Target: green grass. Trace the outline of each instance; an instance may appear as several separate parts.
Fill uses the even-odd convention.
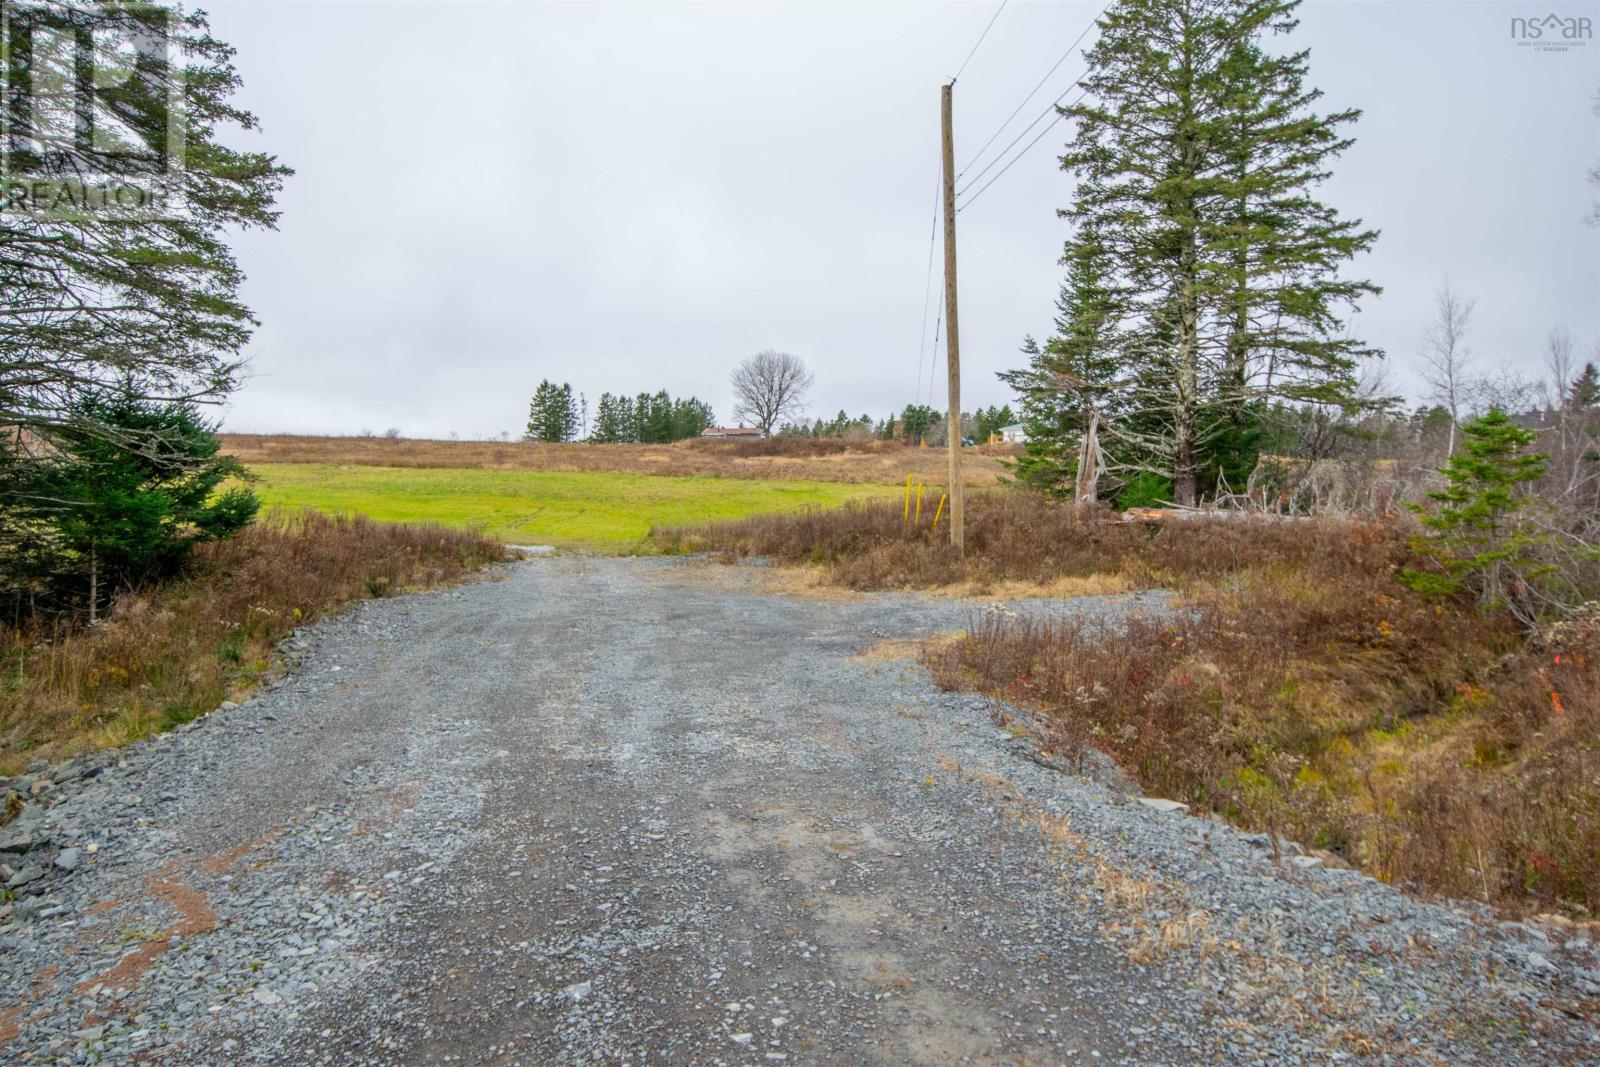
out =
[[[686,524],[837,505],[854,500],[892,497],[899,491],[891,487],[832,483],[659,476],[600,472],[560,472],[461,468],[439,469],[293,464],[254,464],[249,469],[260,478],[255,488],[267,507],[311,508],[321,512],[362,514],[381,521],[424,522],[477,530],[506,543],[555,545],[625,551],[638,545],[653,524]]]

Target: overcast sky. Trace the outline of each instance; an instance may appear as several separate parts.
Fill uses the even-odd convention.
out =
[[[214,33],[237,48],[243,104],[258,113],[264,132],[247,138],[298,170],[284,188],[280,230],[240,238],[247,300],[263,323],[249,349],[252,378],[227,406],[225,427],[236,431],[349,433],[398,427],[409,436],[520,434],[532,388],[545,376],[587,394],[663,389],[708,399],[723,422],[732,414],[727,375],[741,357],[767,347],[797,353],[816,371],[811,413],[895,411],[929,388],[928,344],[921,337],[938,149],[938,93],[995,11],[997,3],[217,3],[210,7]],[[1516,46],[1511,16],[1553,12],[1600,20],[1600,4],[1308,0],[1297,35],[1328,107],[1365,110],[1325,198],[1383,232],[1357,269],[1384,287],[1359,318],[1358,335],[1386,351],[1396,389],[1417,395],[1416,342],[1441,277],[1478,302],[1471,343],[1484,359],[1536,370],[1545,333],[1563,323],[1585,344],[1600,342],[1600,231],[1580,224],[1592,196],[1584,174],[1600,157],[1600,128],[1590,108],[1600,81],[1600,39],[1560,55]],[[1022,336],[1049,332],[1065,228],[1055,215],[1072,188],[1056,161],[1069,131],[1060,124],[958,219],[964,408],[1010,400],[994,372],[1016,366]],[[1100,4],[1011,0],[956,87],[956,156],[964,164],[1094,17]],[[1074,54],[1023,111],[1017,130],[1083,72]]]

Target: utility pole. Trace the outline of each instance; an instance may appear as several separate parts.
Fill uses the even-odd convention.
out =
[[[951,544],[959,551],[964,551],[964,496],[961,469],[961,433],[959,339],[957,308],[956,239],[955,224],[955,183],[952,120],[952,82],[941,87],[945,289],[947,332],[948,407],[947,420]]]

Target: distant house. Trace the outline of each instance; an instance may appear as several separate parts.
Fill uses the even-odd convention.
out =
[[[702,431],[700,437],[729,440],[759,440],[764,438],[765,434],[760,428],[739,426],[734,428],[720,427],[710,427]]]
[[[1009,443],[1026,443],[1027,435],[1023,424],[1018,423],[1003,427],[996,431],[994,435],[1000,442]]]

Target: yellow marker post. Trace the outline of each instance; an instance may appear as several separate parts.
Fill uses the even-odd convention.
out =
[[[908,473],[906,483],[903,510],[903,522],[909,521],[910,515],[910,506],[911,490],[913,475]]]
[[[920,524],[920,517],[923,501],[924,485],[920,484],[917,487],[917,494],[914,523]]]
[[[936,530],[946,502],[947,494],[941,494],[941,498],[938,505],[931,529],[936,532]]]

